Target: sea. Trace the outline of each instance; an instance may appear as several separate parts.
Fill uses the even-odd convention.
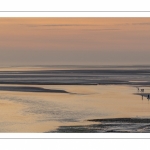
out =
[[[5,66],[0,67],[0,111],[1,109],[0,118],[0,132],[3,133],[103,133],[107,132],[118,133],[137,133],[150,132],[150,104],[149,100],[150,90],[150,66],[146,65],[119,66],[115,65],[73,65],[39,65],[37,66]]]

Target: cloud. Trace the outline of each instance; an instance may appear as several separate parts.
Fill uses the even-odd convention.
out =
[[[118,28],[109,28],[107,29],[99,29],[102,30],[121,30]]]
[[[100,29],[96,28],[98,29],[84,29],[82,30],[86,30],[89,31],[87,30],[92,31],[116,31],[121,29],[117,28],[104,28]]]
[[[113,25],[115,25],[119,26],[117,25],[122,26],[127,26],[132,24],[129,23],[120,23],[116,24]]]
[[[132,25],[150,25],[150,22],[144,22],[142,23],[132,23]]]
[[[19,24],[21,25],[29,27],[68,27],[81,26],[102,26],[100,25],[94,25],[90,24],[92,25],[86,24],[44,24],[40,25],[34,24]]]
[[[139,23],[126,23],[114,24],[116,25],[123,26],[136,25],[150,25],[150,22],[143,22]]]

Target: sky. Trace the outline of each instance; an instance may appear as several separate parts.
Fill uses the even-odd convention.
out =
[[[11,18],[0,18],[0,64],[3,65],[68,65],[109,65],[113,64],[122,65],[130,65],[150,64],[150,18],[15,18]]]

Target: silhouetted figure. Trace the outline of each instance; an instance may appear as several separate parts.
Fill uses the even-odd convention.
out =
[[[142,101],[143,99],[143,94],[142,96]]]
[[[141,89],[141,92],[144,92],[144,89]]]
[[[149,94],[147,97],[148,101],[149,99]]]
[[[137,88],[138,90],[139,93],[139,88]]]

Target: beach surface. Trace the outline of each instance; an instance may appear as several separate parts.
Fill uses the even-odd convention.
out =
[[[149,78],[149,71],[148,67],[143,68],[137,67],[120,68],[116,67],[112,68],[103,67],[95,70],[95,68],[89,69],[80,67],[80,68],[65,69],[58,70],[45,68],[32,70],[31,68],[27,70],[22,68],[19,70],[15,68],[8,70],[3,68],[0,72],[0,107],[1,111],[0,116],[0,132],[14,133],[18,132],[25,133],[39,133],[43,132],[50,133],[93,133],[116,132],[121,133],[128,132],[132,133],[137,132],[139,133],[150,132],[150,103],[147,97],[150,93]],[[139,91],[144,88],[144,92]]]

